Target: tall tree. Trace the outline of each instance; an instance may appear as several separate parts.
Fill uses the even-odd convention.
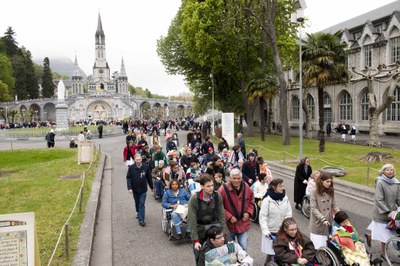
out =
[[[319,152],[325,152],[325,146],[324,115],[324,108],[323,95],[325,87],[329,85],[340,84],[347,84],[349,80],[349,72],[345,64],[347,56],[345,49],[347,45],[340,41],[341,32],[339,31],[333,34],[320,32],[312,34],[308,34],[303,46],[304,46],[302,57],[303,61],[303,84],[306,86],[312,86],[317,87],[318,93],[318,103],[319,125],[318,137],[319,139]]]
[[[3,101],[11,101],[12,99],[12,95],[15,85],[15,79],[13,75],[13,71],[11,62],[6,55],[0,52],[0,81],[4,83],[7,87],[8,97],[4,98],[3,97]]]
[[[252,7],[245,6],[244,9],[252,15],[256,20],[260,27],[265,33],[266,38],[272,50],[273,59],[276,75],[279,81],[279,99],[280,121],[282,128],[283,145],[290,145],[289,126],[287,116],[287,84],[284,76],[284,72],[282,60],[284,57],[280,56],[284,53],[285,48],[289,50],[292,45],[293,47],[293,26],[287,26],[291,25],[289,15],[293,9],[293,2],[289,0],[260,0]],[[284,39],[288,43],[282,42]]]
[[[43,67],[42,86],[42,97],[45,98],[50,98],[54,96],[54,87],[52,73],[50,66],[50,61],[48,57],[45,57],[43,63]]]
[[[35,99],[39,98],[39,89],[38,80],[36,79],[34,63],[33,64],[31,53],[29,50],[24,50],[23,48],[24,52],[24,59],[26,67],[26,71],[25,73],[27,85],[26,89],[28,93],[30,99]]]
[[[380,114],[389,107],[389,106],[395,98],[394,96],[394,92],[396,88],[399,81],[400,67],[400,62],[397,62],[395,67],[391,67],[387,68],[386,66],[379,65],[377,70],[374,70],[367,67],[362,71],[356,70],[353,66],[352,71],[355,75],[359,75],[359,78],[354,79],[353,81],[365,80],[367,83],[367,93],[369,116],[369,139],[365,144],[369,146],[376,147],[381,147],[382,145],[379,139],[378,134],[378,119]],[[373,83],[375,81],[381,83],[390,83],[389,87],[388,92],[381,105],[378,104],[376,96],[374,92]]]
[[[17,55],[21,55],[19,47],[18,49],[18,44],[15,39],[15,36],[16,34],[12,28],[13,27],[8,27],[2,38],[3,43],[4,47],[4,51],[7,55],[7,56],[11,57]]]
[[[4,83],[0,80],[0,102],[6,102],[12,100],[12,97],[10,97],[8,86],[8,85]]]

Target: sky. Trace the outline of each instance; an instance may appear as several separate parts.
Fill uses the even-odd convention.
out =
[[[129,83],[137,87],[147,88],[153,93],[170,96],[189,91],[182,76],[176,76],[168,75],[157,54],[156,49],[157,40],[162,36],[166,36],[171,21],[175,16],[181,4],[181,0],[79,0],[58,1],[50,0],[15,0],[2,3],[2,13],[0,17],[0,32],[4,33],[9,25],[16,33],[16,41],[30,50],[34,58],[55,57],[66,57],[72,60],[77,56],[79,66],[87,75],[91,75],[95,57],[94,37],[97,26],[98,15],[100,11],[106,42],[106,54],[111,72],[119,71],[123,56]],[[392,2],[394,0],[306,0],[307,7],[303,13],[309,20],[305,30],[309,32],[319,31]]]

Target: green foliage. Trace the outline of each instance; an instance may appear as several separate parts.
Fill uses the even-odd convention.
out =
[[[56,149],[4,151],[0,152],[2,158],[2,166],[0,173],[0,213],[35,212],[35,217],[38,239],[40,260],[43,265],[47,265],[52,252],[56,244],[59,233],[70,213],[75,202],[82,180],[78,179],[74,180],[60,180],[59,177],[63,175],[81,175],[88,166],[84,164],[77,165],[77,149]],[[53,265],[70,265],[76,249],[80,228],[80,224],[83,219],[84,213],[75,212],[69,224],[70,258],[68,259],[61,255],[64,253],[62,245],[57,251]],[[93,176],[88,170],[87,174],[88,182],[87,189],[84,190],[83,209],[84,210],[90,191]],[[29,152],[29,156],[25,155]]]
[[[31,54],[29,50],[27,50],[24,54],[26,69],[25,77],[26,79],[27,85],[26,89],[28,92],[30,100],[31,99],[35,99],[39,98],[39,89],[38,80],[36,79],[35,72],[34,63],[33,63]]]
[[[12,27],[8,27],[5,33],[4,32],[4,37],[2,37],[2,41],[4,46],[4,51],[8,57],[12,57],[16,55],[21,55],[20,50],[18,47],[18,43],[16,41],[14,37],[17,34],[13,31]]]
[[[4,83],[0,80],[0,102],[4,102],[11,101],[12,99],[12,98],[9,93],[8,86],[8,85]]]
[[[12,93],[14,89],[15,83],[15,79],[13,76],[13,71],[11,62],[6,55],[0,52],[0,81],[6,85],[7,87],[8,95],[6,98],[4,94],[3,94],[2,101],[11,101],[12,99]],[[4,88],[2,92],[3,93],[4,93]]]
[[[43,67],[42,86],[42,94],[43,98],[50,98],[54,96],[54,87],[52,73],[50,66],[50,61],[48,57],[46,57],[44,58]]]

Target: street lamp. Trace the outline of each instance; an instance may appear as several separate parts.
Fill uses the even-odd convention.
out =
[[[214,119],[214,84],[213,73],[210,73],[211,84],[212,92],[212,136],[214,137],[215,135],[214,122],[215,124]]]
[[[303,113],[302,80],[302,38],[301,31],[302,23],[304,20],[304,16],[303,12],[306,7],[307,7],[305,1],[306,0],[298,0],[295,2],[295,6],[296,12],[292,13],[291,16],[291,22],[293,23],[297,23],[299,26],[299,101],[300,99],[299,106],[299,155],[300,159],[302,158],[303,148]]]

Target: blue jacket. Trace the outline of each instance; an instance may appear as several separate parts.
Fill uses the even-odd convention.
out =
[[[180,188],[178,191],[178,193],[176,197],[171,189],[170,189],[165,192],[162,199],[162,207],[167,209],[170,208],[171,205],[175,205],[179,200],[179,204],[184,205],[189,203],[190,195],[184,188]]]
[[[152,190],[153,188],[153,183],[150,169],[147,164],[143,163],[142,164],[139,168],[136,164],[129,166],[126,178],[127,180],[127,187],[129,191],[131,188],[134,193],[143,193],[147,192],[147,184],[149,185]]]

